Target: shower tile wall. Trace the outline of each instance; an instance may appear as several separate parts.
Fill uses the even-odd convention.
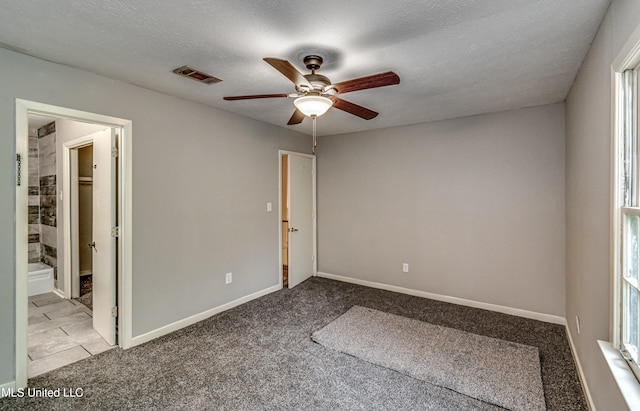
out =
[[[29,263],[39,262],[41,258],[40,229],[40,204],[39,161],[38,138],[35,134],[29,136],[29,166],[28,189],[29,193],[28,200],[29,213],[28,214],[28,259]]]
[[[57,215],[56,211],[57,203],[56,170],[56,144],[55,121],[38,129],[39,195],[40,251],[40,261],[54,268],[54,282],[56,288],[58,285],[57,278]]]

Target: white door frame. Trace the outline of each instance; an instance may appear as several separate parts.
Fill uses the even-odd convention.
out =
[[[78,248],[76,235],[70,230],[77,231],[78,217],[77,207],[77,189],[73,188],[77,182],[77,169],[71,173],[72,163],[77,167],[77,156],[75,161],[72,160],[72,151],[81,147],[89,145],[93,143],[92,133],[64,143],[63,144],[63,165],[62,188],[63,197],[62,204],[63,221],[65,221],[63,228],[64,248],[63,246],[64,276],[64,297],[68,299],[73,297],[75,273],[78,268],[78,252],[72,249],[72,245]],[[76,205],[72,210],[72,203]]]
[[[128,120],[20,99],[16,99],[16,154],[21,156],[21,169],[28,173],[28,114],[34,113],[104,125],[108,127],[121,128],[118,177],[118,218],[120,229],[118,244],[118,314],[119,346],[126,349],[132,346],[132,122]],[[28,376],[27,371],[28,289],[28,189],[27,178],[22,177],[22,184],[16,187],[16,265],[15,322],[16,326],[15,363],[15,380],[16,388],[23,388],[27,386]]]
[[[317,246],[317,201],[316,162],[316,156],[314,155],[284,150],[279,150],[278,155],[279,181],[278,185],[279,189],[279,207],[278,218],[279,246],[278,250],[279,260],[279,279],[280,287],[283,288],[283,272],[282,249],[283,244],[282,229],[282,177],[283,173],[282,166],[282,157],[286,155],[293,156],[298,156],[312,159],[312,198],[313,228],[313,254],[314,258],[313,263],[313,276],[317,276],[317,263],[318,259]]]

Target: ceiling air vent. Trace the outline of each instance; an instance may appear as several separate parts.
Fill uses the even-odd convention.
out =
[[[173,72],[182,76],[188,77],[205,84],[213,84],[223,81],[220,79],[200,71],[192,68],[188,66],[184,66],[173,70]]]

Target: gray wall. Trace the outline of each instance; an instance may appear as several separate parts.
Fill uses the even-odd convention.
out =
[[[610,340],[611,307],[610,302],[610,196],[611,92],[611,64],[626,41],[640,21],[640,2],[636,0],[614,1],[611,5],[571,90],[567,100],[567,298],[566,313],[570,331],[594,401],[598,409],[609,410],[626,408],[596,343],[597,339]],[[574,322],[577,315],[581,320],[581,334],[577,334]]]
[[[320,138],[318,150],[318,179],[319,271],[449,296],[522,309],[564,317],[565,299],[564,104],[555,104],[519,110],[395,128]],[[409,263],[410,273],[402,273],[402,262]]]
[[[0,385],[14,380],[15,300],[15,241],[14,236],[15,190],[15,98],[24,99],[133,120],[133,337],[277,284],[278,284],[278,231],[280,227],[277,212],[267,213],[265,203],[272,202],[277,211],[278,197],[278,149],[308,152],[308,139],[300,134],[96,75],[0,49],[0,146],[0,199],[0,264]],[[233,284],[224,286],[224,275],[231,270],[234,274]]]

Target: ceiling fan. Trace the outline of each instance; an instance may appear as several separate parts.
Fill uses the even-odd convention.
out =
[[[270,94],[235,96],[224,97],[224,100],[232,101],[237,100],[271,98],[295,98],[294,103],[296,109],[287,124],[292,125],[301,123],[305,116],[314,118],[325,113],[329,108],[333,107],[367,120],[375,118],[379,113],[337,97],[337,95],[362,90],[399,84],[400,80],[399,76],[391,71],[345,81],[334,84],[325,76],[316,73],[323,63],[323,59],[317,55],[307,55],[303,61],[306,67],[312,73],[304,75],[297,70],[289,61],[275,58],[264,58],[265,61],[295,84],[296,93]]]

